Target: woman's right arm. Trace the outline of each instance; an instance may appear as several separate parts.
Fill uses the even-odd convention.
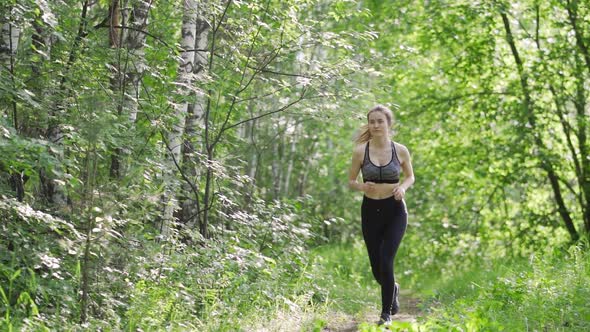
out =
[[[357,145],[353,151],[352,157],[352,161],[351,166],[349,172],[349,188],[353,190],[366,192],[369,189],[370,185],[369,183],[361,183],[357,182],[358,175],[360,171],[364,154],[363,155],[364,150],[362,145]]]

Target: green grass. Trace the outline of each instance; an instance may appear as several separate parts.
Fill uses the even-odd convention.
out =
[[[172,331],[182,331],[191,326],[203,331],[251,331],[255,330],[278,331],[322,331],[327,327],[333,330],[356,328],[364,332],[385,331],[373,323],[377,318],[380,300],[378,286],[372,276],[365,247],[361,239],[352,243],[326,245],[314,249],[298,268],[288,268],[296,262],[281,261],[267,264],[268,273],[254,269],[245,274],[232,274],[227,277],[229,287],[209,296],[188,286],[182,290],[203,301],[203,314],[197,317],[177,297],[179,286],[177,282],[137,283],[125,328],[130,331],[140,327],[145,331],[157,330],[163,326]],[[412,279],[420,282],[410,282],[408,277],[403,275],[405,255],[398,257],[397,273],[406,290],[421,298],[422,312],[416,323],[394,322],[389,331],[590,331],[590,254],[573,246],[568,252],[555,251],[543,257],[533,256],[524,259],[477,261],[469,268],[458,269],[439,278],[433,278],[437,271],[419,270],[413,266]],[[226,275],[232,271],[224,269]]]
[[[532,256],[526,259],[519,259],[478,262],[468,270],[458,270],[453,274],[437,279],[429,278],[429,271],[414,271],[429,284],[422,283],[423,288],[415,290],[422,299],[423,312],[417,323],[396,322],[388,329],[395,331],[577,331],[590,330],[590,307],[587,302],[590,297],[590,254],[574,247],[567,252],[555,252],[543,257]],[[335,328],[334,313],[339,313],[337,319],[360,322],[357,328],[362,332],[384,331],[367,318],[375,315],[379,301],[378,288],[372,278],[363,242],[344,245],[328,245],[314,250],[310,273],[319,287],[323,298],[317,300],[310,323],[302,326],[302,331],[320,331],[325,327]]]
[[[437,291],[428,298],[426,305],[429,309],[421,325],[427,330],[454,331],[573,331],[590,330],[590,307],[587,302],[590,297],[590,255],[573,247],[568,253],[562,254],[558,253],[545,257],[532,256],[528,259],[515,260],[506,263],[494,262],[448,278],[433,286]]]
[[[380,303],[379,295],[377,291],[377,286],[371,274],[369,263],[364,245],[360,242],[356,242],[351,245],[330,245],[321,247],[316,249],[313,254],[314,258],[314,274],[316,277],[316,281],[328,294],[331,306],[348,314],[355,314],[363,311],[369,306]]]
[[[372,276],[365,247],[361,240],[351,244],[331,244],[315,248],[310,254],[309,263],[302,277],[311,282],[305,284],[307,292],[310,296],[297,300],[290,306],[278,306],[275,311],[266,316],[262,315],[244,317],[243,322],[245,330],[252,330],[263,329],[269,331],[293,331],[293,327],[297,326],[300,331],[321,331],[328,326],[332,330],[348,329],[355,326],[355,322],[364,322],[368,318],[377,320],[380,301],[378,286]],[[311,283],[315,286],[314,290],[309,289]],[[365,322],[363,326],[375,326]],[[302,295],[307,293],[300,288]]]
[[[325,305],[326,315],[317,320],[324,322],[321,327],[328,327],[332,330],[338,330],[343,327],[349,329],[354,327],[360,331],[366,332],[377,331],[411,331],[416,330],[417,324],[405,322],[393,322],[388,330],[375,324],[380,311],[380,297],[379,286],[373,279],[365,246],[361,239],[350,244],[328,245],[313,250],[314,263],[314,275],[317,283],[325,291],[327,298]],[[334,315],[339,317],[335,322]],[[312,331],[321,331],[317,328]],[[308,331],[304,327],[302,331]]]
[[[419,281],[410,285],[403,273],[404,256],[399,257],[398,271],[401,282],[406,284],[406,291],[413,287],[412,294],[421,298],[422,312],[416,323],[394,322],[389,331],[579,331],[590,330],[590,307],[587,300],[590,296],[590,254],[574,247],[567,252],[556,251],[544,257],[532,256],[526,259],[498,259],[494,261],[477,261],[469,268],[458,269],[439,278],[432,278],[436,271],[414,270],[412,278]],[[234,315],[209,315],[207,323],[201,326],[204,330],[217,331],[249,331],[253,330],[284,331],[321,331],[327,327],[333,330],[356,328],[362,332],[385,331],[375,325],[380,301],[378,287],[372,277],[364,243],[359,240],[348,244],[334,244],[318,247],[311,252],[305,267],[297,270],[299,275],[288,274],[289,270],[281,267],[289,262],[277,263],[271,278],[262,278],[258,281],[262,285],[249,284],[250,292],[231,291],[232,301],[224,300],[225,305],[240,304],[239,310],[233,309]],[[272,291],[272,295],[257,296],[256,288],[266,292]],[[239,279],[233,278],[236,287],[241,289]],[[252,279],[244,279],[245,284]]]

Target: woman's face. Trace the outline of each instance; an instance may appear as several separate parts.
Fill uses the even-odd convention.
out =
[[[379,136],[388,135],[389,131],[389,125],[387,121],[387,118],[383,112],[378,111],[374,111],[369,114],[368,121],[369,129],[371,136]]]

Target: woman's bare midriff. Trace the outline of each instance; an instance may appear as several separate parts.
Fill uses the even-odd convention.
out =
[[[383,199],[388,198],[393,196],[393,189],[399,186],[399,183],[376,183],[378,184],[374,184],[374,190],[371,194],[365,193],[365,196],[371,199]]]

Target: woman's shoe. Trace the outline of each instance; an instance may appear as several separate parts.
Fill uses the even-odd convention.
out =
[[[389,313],[385,312],[382,312],[379,320],[378,325],[387,325],[391,324],[392,321]]]

